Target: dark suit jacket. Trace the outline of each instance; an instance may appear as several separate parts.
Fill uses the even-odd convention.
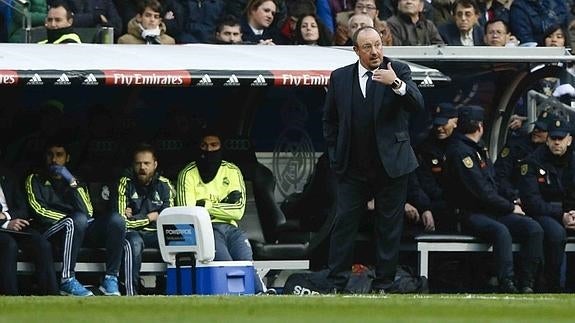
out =
[[[439,27],[439,32],[446,44],[453,46],[462,46],[460,36],[460,32],[455,22],[450,22]],[[473,41],[475,46],[484,46],[484,30],[482,26],[475,25],[473,29]]]
[[[398,95],[389,87],[377,82],[373,82],[373,94],[368,97],[368,103],[373,105],[376,142],[379,156],[385,170],[390,177],[395,178],[411,172],[418,166],[416,158],[410,143],[408,124],[409,114],[423,110],[423,98],[416,84],[412,81],[410,68],[404,63],[392,61],[392,67],[397,75],[406,85],[406,94],[402,96]],[[345,173],[348,167],[351,138],[352,98],[351,94],[358,68],[358,62],[332,71],[324,108],[323,123],[324,137],[326,141],[331,167],[337,174],[341,175]],[[381,67],[387,66],[389,59],[385,57]]]
[[[10,172],[6,169],[0,166],[0,184],[4,193],[9,210],[8,211],[12,219],[18,218],[25,219],[29,219],[28,211],[23,194],[20,187],[15,179]],[[4,224],[7,220],[0,220],[0,226]],[[2,211],[2,207],[0,204],[0,211]]]

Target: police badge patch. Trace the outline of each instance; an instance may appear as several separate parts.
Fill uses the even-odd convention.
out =
[[[528,164],[522,164],[520,168],[520,172],[522,176],[526,175],[528,171]]]
[[[509,155],[510,151],[508,147],[504,147],[502,151],[501,152],[500,156],[503,158],[505,158]]]
[[[462,161],[465,166],[465,167],[470,168],[474,167],[473,166],[473,161],[470,156],[466,157],[462,160]]]

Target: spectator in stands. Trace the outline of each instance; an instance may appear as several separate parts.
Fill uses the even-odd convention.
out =
[[[433,14],[431,19],[438,28],[445,24],[450,23],[454,21],[453,11],[454,5],[454,0],[432,0],[431,4],[433,8]]]
[[[484,109],[477,106],[465,106],[459,108],[459,113],[457,131],[446,152],[447,164],[446,189],[449,202],[459,209],[461,213],[463,226],[472,233],[493,244],[493,249],[499,282],[499,291],[505,293],[532,293],[535,276],[543,257],[543,230],[538,223],[527,217],[519,204],[499,194],[494,176],[494,169],[481,141],[484,131]],[[513,240],[521,242],[521,273],[519,277],[519,291],[514,281],[514,271],[512,247]]]
[[[480,16],[479,23],[480,25],[484,26],[486,22],[499,19],[508,22],[509,20],[509,8],[514,0],[478,0],[479,7],[481,18]]]
[[[544,35],[544,47],[564,47],[570,43],[567,39],[568,35],[561,26],[557,25],[553,25],[547,30]]]
[[[133,163],[131,171],[119,180],[113,206],[114,217],[121,215],[125,219],[127,228],[126,239],[130,246],[125,252],[124,257],[126,296],[138,295],[138,288],[140,284],[140,278],[139,274],[141,267],[144,248],[159,248],[157,234],[156,222],[160,213],[165,209],[174,205],[173,189],[169,180],[158,174],[157,169],[158,164],[154,148],[147,144],[140,144],[135,149],[133,155]]]
[[[329,46],[333,45],[332,37],[328,30],[318,18],[315,14],[300,16],[296,25],[296,29],[295,40],[294,44],[299,45],[310,45]]]
[[[432,21],[426,19],[422,14],[425,0],[399,0],[397,6],[398,10],[396,14],[388,19],[387,21],[393,36],[393,46],[417,46],[426,45],[443,44],[444,42],[439,33],[435,25]]]
[[[336,45],[340,45],[351,46],[352,44],[352,37],[355,32],[361,28],[365,26],[374,27],[374,23],[373,19],[369,16],[364,14],[358,14],[350,17],[347,23],[347,27],[344,29],[338,29],[338,32],[345,30],[348,34],[344,37],[341,35],[336,36],[335,42],[336,42]],[[344,39],[347,41],[344,43],[337,43],[339,41],[343,41]]]
[[[57,294],[58,290],[54,269],[51,244],[44,236],[30,226],[32,221],[29,216],[26,204],[16,180],[10,170],[0,167],[0,246],[2,253],[0,260],[0,294],[14,296],[19,294],[17,275],[17,266],[19,249],[23,250],[24,254],[34,262],[36,275],[37,292],[41,295],[48,295]]]
[[[179,0],[158,0],[161,5],[161,12],[160,14],[162,22],[166,25],[166,33],[172,37],[178,39],[182,30],[183,18],[184,18],[182,5]],[[128,31],[128,24],[138,13],[138,7],[142,0],[123,0],[121,1],[115,1],[119,14],[122,19],[122,26],[127,33]]]
[[[235,16],[231,15],[227,15],[221,20],[216,27],[215,39],[215,43],[220,44],[237,44],[242,43],[242,35],[240,23]]]
[[[62,0],[66,2],[73,13],[74,18],[73,27],[80,27],[95,28],[104,27],[113,27],[115,35],[119,35],[123,34],[122,21],[112,0]]]
[[[48,15],[47,13],[45,24],[47,35],[47,39],[38,43],[44,44],[48,43],[52,44],[75,43],[81,43],[80,37],[74,32],[72,26],[74,19],[72,12],[66,3],[62,2],[53,2],[48,10]]]
[[[242,219],[245,210],[246,200],[245,185],[241,171],[236,165],[222,159],[222,146],[219,132],[214,129],[206,129],[201,136],[200,151],[199,157],[184,168],[180,173],[178,177],[176,192],[176,203],[180,206],[200,206],[205,208],[211,216],[215,243],[215,261],[252,261],[252,251],[247,236],[238,226],[238,221]],[[265,288],[256,273],[256,292],[265,292]]]
[[[447,204],[445,195],[446,175],[446,151],[457,125],[458,115],[457,109],[452,103],[441,103],[435,108],[433,122],[434,127],[431,131],[428,138],[416,148],[419,165],[415,172],[417,176],[416,183],[431,202],[429,208],[435,217],[433,222],[438,231],[449,232],[456,232],[458,221],[454,209]],[[415,186],[412,180],[410,187]],[[415,196],[423,196],[421,193]],[[418,200],[425,200],[423,197]]]
[[[336,18],[340,12],[345,12],[353,10],[354,6],[353,5],[352,0],[317,0],[316,3],[318,17],[323,21],[326,26],[332,33],[336,34],[337,31],[336,28],[338,22]],[[348,17],[345,22],[347,22]]]
[[[511,31],[519,40],[521,44],[530,43],[537,44],[543,47],[545,33],[551,26],[556,25],[567,28],[569,16],[569,11],[564,0],[514,0],[510,10],[510,22]]]
[[[527,157],[520,167],[521,177],[519,184],[521,200],[527,214],[540,224],[544,231],[545,274],[548,292],[560,292],[560,272],[564,257],[566,238],[566,229],[575,229],[575,183],[572,178],[572,173],[575,168],[575,160],[573,156],[573,150],[569,148],[572,142],[571,128],[567,121],[562,118],[555,117],[550,120],[548,128],[549,134],[545,143]]]
[[[180,43],[212,43],[217,24],[224,12],[225,1],[223,0],[202,1],[192,0],[186,0],[182,1],[184,13],[183,30],[178,41]]]
[[[374,26],[379,32],[382,39],[383,46],[392,46],[393,44],[393,37],[391,33],[391,31],[386,21],[377,19]]]
[[[106,274],[100,286],[100,290],[106,295],[120,295],[118,288],[118,275],[122,257],[123,245],[125,237],[125,221],[119,216],[100,215],[92,218],[92,207],[86,187],[74,177],[66,167],[70,158],[68,147],[61,138],[48,141],[45,152],[45,167],[39,172],[30,174],[26,180],[26,191],[28,204],[34,215],[34,223],[44,235],[52,240],[55,235],[61,235],[60,239],[55,241],[63,241],[63,265],[60,291],[61,295],[92,296],[92,292],[85,288],[75,277],[74,270],[81,244],[90,247],[106,247]]]
[[[314,15],[319,24],[322,24],[324,29],[327,29],[320,20],[318,16],[315,16],[316,12],[316,7],[312,0],[296,0],[287,2],[288,10],[288,15],[282,25],[279,29],[279,44],[294,44],[297,32],[296,25],[300,17],[307,15]]]
[[[457,46],[479,46],[484,45],[483,41],[484,31],[482,27],[478,24],[479,15],[480,15],[478,4],[475,0],[456,0],[454,3],[454,9],[453,13],[454,17],[454,22],[447,23],[438,28],[440,34],[443,39],[448,45]]]
[[[249,0],[225,0],[225,14],[230,14],[236,17],[245,17],[246,14],[251,6]],[[283,0],[277,1],[275,1],[276,8],[273,22],[270,28],[272,27],[277,30],[279,26],[283,23],[287,16],[287,8],[286,3],[295,1],[293,0]],[[242,30],[244,33],[246,32]]]
[[[377,5],[375,0],[358,0],[355,4],[353,11],[347,12],[339,12],[337,19],[337,26],[336,31],[334,37],[334,41],[336,45],[342,45],[351,46],[351,36],[353,33],[350,29],[350,18],[354,16],[361,15],[365,15],[369,16],[373,23],[369,26],[374,26],[378,13]]]
[[[6,25],[8,28],[8,42],[20,43],[25,42],[25,35],[23,25],[23,15],[16,9],[22,10],[23,8],[21,2],[17,1],[13,1],[12,4],[16,7],[11,9],[11,15],[4,18],[10,17],[10,19]],[[44,25],[47,13],[47,7],[46,0],[32,0],[27,3],[27,9],[30,14],[31,28],[39,27]]]
[[[175,44],[175,40],[166,33],[166,27],[162,20],[160,13],[162,12],[161,5],[157,0],[142,0],[139,5],[138,13],[136,15],[128,24],[128,33],[125,34],[118,39],[118,44],[156,44],[160,45]]]
[[[486,46],[490,46],[501,47],[508,46],[512,47],[517,44],[512,43],[513,39],[506,22],[502,20],[498,19],[488,21],[485,25],[485,29],[484,42]]]
[[[510,137],[508,141],[500,153],[494,165],[500,192],[505,196],[514,200],[519,199],[519,166],[524,159],[547,141],[548,134],[547,130],[549,121],[551,114],[544,110],[539,115],[535,123],[531,133],[521,136]]]
[[[278,31],[274,25],[274,18],[276,14],[277,6],[276,0],[250,0],[246,8],[246,12],[241,22],[243,37],[243,41],[255,44],[270,45],[275,45],[274,38],[277,42],[278,36]]]

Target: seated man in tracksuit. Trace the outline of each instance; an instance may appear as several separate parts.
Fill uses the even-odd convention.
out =
[[[128,243],[124,256],[126,295],[137,295],[140,282],[139,274],[142,262],[142,255],[145,248],[159,248],[157,235],[156,222],[161,211],[174,205],[173,188],[168,179],[159,175],[156,170],[158,164],[154,147],[147,144],[139,144],[133,152],[133,168],[127,175],[122,177],[118,183],[116,195],[113,205],[113,211],[125,218],[127,228],[126,239]]]
[[[38,287],[37,293],[41,295],[52,295],[58,292],[50,242],[41,234],[31,227],[31,220],[19,186],[10,170],[0,166],[0,247],[1,251],[0,258],[0,295],[19,295],[17,280],[17,266],[19,249],[23,250],[24,254],[29,257],[35,266],[36,280]]]
[[[214,129],[205,129],[200,140],[200,153],[198,158],[186,166],[179,174],[176,192],[177,206],[198,206],[205,207],[211,217],[214,234],[215,248],[215,261],[252,261],[252,250],[247,236],[238,226],[238,222],[243,217],[246,203],[246,194],[245,185],[241,171],[235,164],[222,159],[222,145],[219,133]],[[256,273],[254,273],[256,284],[255,289],[257,293],[267,291]]]
[[[549,122],[549,133],[545,145],[541,146],[532,154],[527,157],[520,167],[520,196],[527,215],[531,217],[540,224],[544,231],[545,276],[548,292],[557,292],[561,290],[560,283],[560,273],[565,251],[566,237],[566,229],[575,229],[575,206],[573,196],[575,192],[575,160],[573,156],[573,150],[569,148],[572,142],[572,137],[570,133],[570,126],[566,120],[556,117]]]
[[[447,160],[446,165],[447,193],[448,201],[460,210],[463,228],[482,239],[493,244],[493,250],[501,292],[508,293],[520,292],[525,293],[532,293],[535,275],[543,257],[543,230],[537,222],[526,216],[522,209],[519,205],[499,194],[494,175],[494,169],[484,146],[481,141],[484,130],[483,120],[484,112],[482,108],[477,106],[466,106],[459,108],[458,129],[446,153]],[[519,277],[519,291],[514,282],[514,269],[512,249],[512,239],[521,244],[521,269]]]
[[[49,139],[45,152],[45,167],[38,172],[30,174],[26,180],[26,191],[28,204],[34,215],[35,226],[54,243],[55,238],[62,244],[63,250],[62,260],[63,264],[60,288],[61,295],[92,296],[92,292],[84,287],[75,277],[74,269],[81,245],[99,248],[106,247],[106,274],[99,289],[106,295],[119,295],[118,284],[118,275],[122,257],[123,245],[125,237],[125,220],[118,216],[103,215],[96,217],[92,217],[92,207],[87,189],[69,172],[66,166],[70,158],[69,151],[63,140]]]
[[[515,199],[519,199],[519,166],[525,158],[539,147],[545,144],[548,136],[547,128],[551,114],[544,110],[538,117],[531,132],[527,135],[516,137],[511,137],[500,153],[494,165],[496,172],[496,178],[501,192],[509,198]]]

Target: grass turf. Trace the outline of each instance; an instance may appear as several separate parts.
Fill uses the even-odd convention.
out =
[[[507,296],[503,295],[426,295],[414,296],[400,295],[378,296],[312,296],[308,297],[288,296],[244,296],[240,297],[214,296],[173,297],[163,296],[74,298],[70,297],[0,297],[0,322],[138,322],[175,322],[179,321],[196,322],[378,322],[386,321],[397,322],[555,322],[574,321],[575,295],[556,294],[552,295]]]

